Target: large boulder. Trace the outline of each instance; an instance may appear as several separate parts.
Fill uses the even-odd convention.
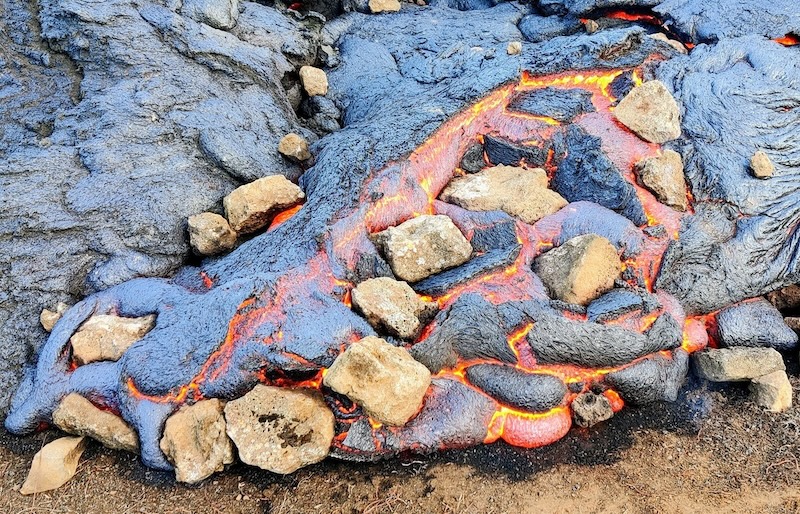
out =
[[[792,404],[792,386],[785,371],[778,370],[771,373],[752,379],[749,388],[752,394],[753,400],[760,406],[772,412],[782,412],[788,409]]]
[[[413,359],[405,349],[393,346],[380,338],[370,336],[350,345],[334,362],[325,375],[324,384],[337,392],[346,396],[361,406],[370,417],[385,424],[401,426],[410,420],[421,408],[425,394],[431,382],[431,374],[427,368]]]
[[[530,169],[519,167],[501,165],[489,168],[474,174],[453,179],[439,196],[441,200],[458,205],[466,209],[476,211],[491,211],[500,210],[531,224],[565,206],[567,202],[562,196],[548,188],[548,180],[546,172],[540,168]]]
[[[278,211],[295,206],[305,198],[305,194],[297,185],[280,175],[274,175],[259,179],[255,181],[237,188],[223,199],[223,204],[226,216],[233,230],[239,233],[249,233],[254,232],[266,226]]]
[[[785,371],[785,365],[780,353],[771,348],[732,347],[734,348],[708,349],[693,355],[693,361],[697,372],[700,377],[715,382],[746,381],[769,374],[776,371]]]
[[[108,411],[100,409],[85,398],[75,393],[71,393],[63,399],[53,413],[52,419],[54,424],[63,431],[70,434],[89,437],[96,440],[108,448],[122,450],[137,453],[139,447],[137,434],[127,423],[118,416]]]
[[[216,472],[223,470],[225,465],[234,462],[233,446],[226,432],[226,424],[223,415],[224,403],[217,399],[208,399],[189,406],[185,405],[177,412],[167,419],[160,444],[160,448],[175,467],[176,481],[193,484],[199,482]]]
[[[442,215],[421,215],[377,234],[376,241],[383,251],[395,275],[403,281],[416,282],[439,272],[462,264],[468,260],[472,253],[471,245],[449,217]]]
[[[237,236],[236,232],[232,230],[227,220],[218,214],[207,212],[198,214],[188,217],[188,231],[190,240],[190,244],[195,254],[202,256],[207,256],[214,255],[231,250],[234,246],[236,242]]]
[[[660,155],[643,159],[635,164],[639,179],[644,186],[654,194],[659,201],[679,211],[685,211],[688,207],[688,201],[682,159],[677,152],[670,150],[664,150]]]
[[[680,110],[675,100],[662,82],[657,80],[652,80],[632,89],[617,105],[614,112],[618,120],[644,140],[654,143],[661,144],[678,138],[681,134],[680,121]]]
[[[27,477],[20,490],[20,494],[27,495],[52,490],[57,488],[69,481],[76,473],[79,460],[85,448],[85,437],[63,437],[50,442],[35,454]]]
[[[423,301],[407,283],[394,280],[387,277],[379,277],[362,282],[352,290],[352,303],[366,317],[368,322],[378,330],[384,330],[391,335],[405,339],[413,339],[418,334],[423,322],[427,320],[435,311],[438,306],[433,302]]]
[[[155,315],[132,318],[109,315],[96,315],[89,318],[70,339],[75,361],[80,365],[102,360],[117,361],[132,344],[140,339],[153,328],[155,321]]]
[[[334,434],[334,417],[319,391],[297,388],[285,388],[259,385],[241,398],[228,402],[224,410],[227,423],[227,432],[237,448],[240,459],[245,463],[280,474],[289,474],[302,467],[319,462],[328,455]]]
[[[612,289],[622,270],[622,265],[616,248],[606,239],[593,233],[572,238],[561,245],[546,252],[534,261],[533,269],[548,289],[553,298],[573,304],[586,305],[604,293]]]

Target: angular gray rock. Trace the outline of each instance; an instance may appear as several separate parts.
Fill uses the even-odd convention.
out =
[[[387,277],[379,277],[362,282],[352,290],[352,304],[366,317],[368,322],[378,330],[384,330],[390,335],[405,339],[412,339],[418,335],[423,321],[428,319],[437,309],[436,303],[423,301],[407,283],[394,280]]]
[[[771,412],[782,412],[791,407],[793,394],[791,385],[786,372],[780,370],[752,379],[749,387],[754,401],[760,406]]]
[[[785,365],[780,353],[771,348],[732,347],[734,348],[709,349],[693,354],[692,359],[699,377],[716,382],[743,381],[749,380],[769,374],[776,371],[785,371]]]
[[[615,115],[619,121],[643,139],[653,143],[664,143],[678,138],[681,134],[680,121],[680,110],[675,100],[662,82],[657,80],[652,80],[633,88],[619,103],[614,110]]]
[[[188,229],[190,244],[193,250],[197,255],[206,256],[216,255],[231,250],[234,246],[236,242],[237,236],[236,232],[232,230],[227,220],[218,214],[209,212],[193,215],[188,218]]]
[[[232,29],[236,24],[239,14],[239,0],[183,0],[181,10],[181,14],[189,17],[201,23],[204,23],[217,29],[226,30]]]
[[[305,198],[303,191],[295,184],[279,174],[259,179],[236,189],[223,199],[223,204],[226,216],[233,230],[239,233],[249,233],[254,232],[266,226],[275,214],[280,210],[295,206]]]
[[[600,395],[590,392],[580,394],[572,401],[571,406],[573,418],[576,425],[583,427],[590,427],[596,424],[609,419],[614,415],[610,402],[604,395]]]
[[[656,196],[659,201],[679,211],[685,211],[688,207],[688,199],[681,155],[674,151],[666,149],[662,151],[661,155],[644,159],[636,163],[635,167],[640,181],[649,190]]]
[[[774,172],[774,166],[768,156],[762,151],[760,150],[755,152],[750,161],[750,168],[753,175],[757,178],[765,179],[771,177]]]
[[[150,315],[137,318],[129,318],[111,315],[95,315],[84,322],[70,340],[73,352],[73,357],[79,365],[106,360],[117,361],[131,345],[140,339],[153,328],[155,321],[155,315]]]
[[[64,398],[53,413],[53,423],[63,431],[70,434],[89,437],[109,448],[138,453],[139,443],[137,434],[122,418],[110,412],[98,408],[87,399],[75,393],[71,393]]]

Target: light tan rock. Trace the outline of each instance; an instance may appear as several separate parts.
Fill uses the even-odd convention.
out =
[[[160,447],[170,462],[175,466],[176,481],[193,484],[198,483],[216,472],[222,471],[225,465],[234,462],[233,445],[226,432],[226,424],[223,414],[225,403],[215,398],[198,402],[192,406],[185,405],[167,419]]]
[[[649,35],[650,38],[661,41],[666,43],[676,50],[682,54],[688,54],[688,49],[679,41],[670,38],[663,33],[657,32]]]
[[[234,247],[237,236],[236,232],[232,230],[227,220],[223,217],[217,214],[208,212],[198,214],[188,217],[188,229],[190,241],[190,246],[197,255],[205,256],[216,255],[230,250]]]
[[[266,226],[278,211],[292,207],[300,203],[305,197],[303,191],[296,185],[281,175],[275,175],[262,178],[248,184],[241,186],[233,191],[223,199],[223,204],[227,218],[233,230],[239,233],[250,233],[258,230]]]
[[[535,260],[533,269],[548,289],[553,298],[573,304],[586,305],[613,287],[622,270],[622,264],[616,249],[606,238],[593,234],[588,234],[573,238],[541,255]]]
[[[692,355],[695,370],[700,377],[715,382],[745,381],[769,374],[775,371],[785,371],[785,365],[780,353],[773,348],[745,347],[731,347],[729,348],[715,349],[711,348]]]
[[[135,431],[123,420],[118,416],[110,412],[98,408],[87,399],[75,393],[71,393],[64,398],[53,413],[52,418],[54,424],[63,431],[70,434],[89,437],[96,440],[108,448],[128,451],[134,453],[139,453],[138,437]]]
[[[308,143],[304,137],[294,133],[289,133],[282,138],[279,143],[278,148],[279,153],[292,160],[298,162],[308,160],[311,156]]]
[[[660,155],[644,159],[636,163],[635,167],[641,183],[657,197],[659,201],[679,211],[685,211],[688,207],[688,203],[682,158],[678,153],[671,150],[664,150]]]
[[[68,309],[70,306],[63,302],[59,302],[56,307],[55,310],[43,309],[40,315],[40,322],[42,326],[47,332],[51,332],[57,322]]]
[[[21,494],[28,495],[55,489],[69,481],[76,473],[78,464],[85,447],[85,437],[63,437],[50,442],[34,455],[30,470],[26,479],[20,490]]]
[[[321,461],[328,455],[334,434],[334,417],[318,391],[299,388],[286,388],[259,385],[241,398],[228,402],[224,411],[227,424],[227,433],[237,447],[240,459],[245,463],[280,474],[289,474],[302,467]]]
[[[368,4],[369,8],[372,13],[389,12],[395,12],[400,11],[401,5],[399,0],[369,0]]]
[[[574,421],[576,425],[583,427],[589,427],[613,417],[614,413],[609,400],[604,395],[588,392],[580,394],[572,401],[571,406]]]
[[[377,337],[369,336],[351,345],[338,356],[323,378],[324,384],[339,393],[344,395],[361,406],[371,418],[386,424],[401,426],[413,418],[422,406],[424,396],[431,382],[431,372],[423,365],[415,360],[404,348],[396,347]]]
[[[600,29],[599,24],[594,20],[588,19],[584,21],[583,22],[585,30],[588,34],[592,34],[596,32]]]
[[[448,216],[441,215],[423,215],[411,219],[397,226],[376,234],[376,242],[380,246],[395,275],[403,281],[415,282],[442,271],[462,264],[470,258],[472,251],[470,244]]]
[[[774,166],[768,156],[764,152],[759,150],[751,157],[750,166],[752,173],[755,177],[765,179],[771,177],[774,172]]]
[[[386,277],[379,277],[362,282],[352,290],[352,298],[353,304],[366,318],[369,323],[378,330],[384,330],[391,335],[405,339],[411,339],[417,336],[423,320],[428,318],[437,308],[435,302],[424,302],[407,283],[399,281]]]
[[[309,96],[314,96],[319,95],[323,96],[327,94],[328,88],[328,82],[326,73],[321,69],[310,66],[301,66],[299,73],[300,80],[304,89]]]
[[[450,182],[440,195],[441,200],[458,205],[468,210],[479,211],[491,211],[500,210],[531,224],[546,216],[555,212],[567,205],[567,201],[557,192],[548,189],[548,180],[546,172],[539,168],[530,169],[519,167],[500,165],[485,169],[477,173],[455,178]]]
[[[788,409],[792,404],[792,386],[785,371],[775,371],[763,376],[754,378],[751,382],[749,386],[753,399],[757,404],[771,412],[782,412]]]
[[[155,321],[155,315],[133,318],[122,317],[113,315],[95,315],[84,322],[70,340],[75,361],[80,365],[87,364],[91,362],[108,360],[117,361],[131,345],[140,339],[153,328]]]
[[[652,80],[633,88],[619,103],[615,108],[614,113],[617,119],[644,140],[655,143],[664,143],[678,138],[681,133],[679,108],[675,100],[662,82],[657,80]]]
[[[506,49],[508,55],[518,55],[521,53],[522,49],[522,43],[518,41],[513,41],[508,44]]]

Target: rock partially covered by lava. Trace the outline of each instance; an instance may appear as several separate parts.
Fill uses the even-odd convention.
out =
[[[292,473],[301,467],[319,462],[327,456],[334,436],[334,417],[318,390],[266,386],[258,384],[255,388],[239,399],[228,402],[224,409],[228,435],[235,444],[241,461],[280,474]]]
[[[592,392],[580,394],[570,403],[572,411],[574,423],[579,426],[584,427],[589,427],[612,418],[614,413],[609,400],[603,395],[596,394]]]
[[[616,248],[605,238],[592,234],[587,234],[570,239],[563,244],[546,252],[535,260],[533,269],[548,289],[553,298],[573,304],[586,305],[614,287],[614,282],[620,275],[622,267]]]
[[[586,312],[588,321],[605,322],[619,317],[625,314],[639,310],[645,313],[649,313],[658,308],[660,304],[656,296],[644,290],[639,290],[628,288],[616,288],[604,294],[590,303],[587,308]]]
[[[680,348],[667,355],[657,353],[622,369],[608,374],[604,380],[616,390],[626,402],[640,405],[657,401],[667,401],[674,402],[688,372],[689,356],[687,352]]]
[[[756,378],[752,379],[749,386],[754,401],[760,406],[772,412],[782,412],[792,406],[792,386],[785,371],[778,370]]]
[[[137,318],[131,318],[112,315],[95,315],[84,322],[70,340],[72,347],[73,357],[78,364],[84,364],[104,360],[117,361],[133,343],[142,338],[155,325],[155,315],[150,315]]]
[[[181,10],[181,14],[189,17],[199,22],[204,23],[217,29],[228,30],[235,26],[239,15],[239,0],[183,0]]]
[[[40,314],[39,319],[41,325],[47,332],[51,332],[55,325],[64,313],[68,310],[70,306],[64,302],[58,302],[54,310],[47,309],[43,309]]]
[[[379,277],[362,282],[352,290],[352,303],[367,319],[370,324],[378,330],[383,330],[393,336],[405,339],[411,339],[417,336],[423,322],[427,321],[438,309],[435,303],[423,301],[407,283],[399,281],[386,277]]]
[[[446,269],[457,266],[467,261],[472,253],[471,245],[449,217],[441,215],[421,215],[376,234],[376,242],[382,249],[395,275],[403,281],[416,282]]]
[[[232,192],[223,199],[223,204],[227,218],[232,228],[239,233],[250,233],[258,230],[267,225],[277,211],[298,205],[305,197],[303,191],[296,185],[281,175],[274,175],[265,177],[239,187]]]
[[[227,220],[218,214],[209,212],[193,215],[188,218],[188,230],[191,248],[197,255],[206,256],[214,255],[228,251],[233,248],[236,242],[237,234],[231,228]]]
[[[484,135],[484,147],[489,161],[495,165],[501,165],[518,166],[523,162],[529,166],[541,166],[545,164],[547,160],[550,147],[550,143],[546,142],[541,146],[526,146],[518,144],[496,137],[489,135]]]
[[[745,381],[777,371],[785,371],[785,365],[780,353],[771,348],[732,347],[720,349],[708,349],[693,355],[693,362],[698,375],[707,380],[716,382]]]
[[[369,336],[349,346],[334,362],[325,375],[323,384],[360,405],[369,416],[383,424],[402,426],[419,411],[431,380],[431,375],[427,368],[413,359],[405,349],[393,346],[380,338]]]
[[[223,415],[224,403],[216,398],[202,401],[190,406],[185,405],[167,419],[160,443],[160,447],[168,459],[175,467],[176,481],[193,484],[199,482],[216,472],[222,471],[225,465],[230,464],[234,461],[233,446],[226,432],[226,423]]]
[[[476,387],[482,390],[502,404],[518,409],[531,412],[545,412],[561,404],[567,392],[566,386],[562,380],[552,375],[540,373],[529,373],[507,365],[491,364],[478,364],[466,368],[465,375],[468,381]]]
[[[100,409],[85,398],[75,393],[69,393],[59,404],[53,413],[52,419],[54,424],[66,433],[93,438],[108,448],[124,450],[134,453],[138,453],[138,438],[136,432],[124,421],[118,416],[108,411]]]
[[[680,119],[680,111],[677,103],[662,81],[652,80],[632,89],[619,103],[614,110],[617,119],[644,140],[660,144],[676,139],[681,136]]]
[[[636,169],[640,182],[655,195],[660,202],[680,211],[686,211],[688,204],[682,158],[677,152],[670,150],[664,150],[660,155],[644,159],[636,163]]]
[[[440,197],[443,201],[453,203],[469,210],[478,211],[489,211],[500,210],[531,224],[548,215],[556,212],[567,204],[566,200],[557,193],[548,188],[548,179],[545,170],[538,168],[532,169],[501,165],[489,168],[474,174],[453,179],[443,191]]]
[[[583,89],[566,89],[551,87],[546,87],[528,92],[522,93],[513,98],[508,106],[509,110],[522,112],[536,116],[548,117],[562,123],[572,122],[574,118],[581,114],[596,111],[591,101],[592,93]]]
[[[781,351],[794,349],[798,342],[798,335],[786,325],[780,312],[770,303],[763,299],[745,302],[724,308],[717,314],[717,324],[721,345],[728,347],[770,347]]]

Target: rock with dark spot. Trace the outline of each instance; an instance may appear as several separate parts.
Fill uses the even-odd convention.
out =
[[[486,166],[484,158],[484,152],[483,145],[479,144],[473,144],[467,149],[462,158],[460,164],[461,169],[462,169],[468,173],[477,173]]]
[[[771,177],[774,172],[774,166],[767,155],[762,151],[760,150],[755,152],[750,161],[750,168],[753,175],[757,178],[765,179]]]
[[[536,116],[548,117],[562,123],[572,122],[578,115],[595,111],[592,101],[592,93],[583,89],[566,89],[551,87],[547,87],[519,94],[510,101],[508,106],[509,110],[522,112]]]
[[[780,312],[770,303],[761,298],[754,301],[744,302],[724,308],[717,315],[717,324],[721,345],[727,347],[743,346],[748,347],[770,347],[782,351],[791,350],[797,347],[798,335],[786,325]]]
[[[680,154],[671,150],[664,150],[660,155],[644,159],[636,163],[636,169],[640,182],[655,195],[659,201],[679,211],[685,211],[688,207],[688,201],[682,161]]]
[[[386,330],[390,335],[406,339],[412,339],[418,334],[422,323],[428,320],[437,309],[436,303],[423,301],[407,283],[394,280],[387,277],[379,277],[362,282],[352,290],[352,303],[367,319],[372,326],[380,330]]]
[[[608,374],[605,378],[606,382],[617,391],[625,401],[632,404],[641,405],[657,401],[675,401],[688,371],[689,356],[683,349],[677,349],[669,356],[655,354],[622,369]]]
[[[465,375],[468,381],[476,387],[482,390],[502,404],[518,409],[531,412],[545,412],[561,404],[567,392],[566,386],[562,380],[552,375],[537,373],[529,373],[510,366],[490,364],[478,364],[466,368]]]
[[[216,255],[231,250],[234,246],[236,242],[237,236],[236,232],[232,230],[227,220],[218,214],[209,212],[193,215],[188,218],[188,229],[190,244],[195,254],[202,256],[207,256]]]
[[[223,204],[226,216],[233,230],[239,233],[249,233],[257,231],[267,225],[277,211],[298,205],[305,197],[303,191],[295,184],[279,174],[259,179],[236,189],[223,199]]]
[[[509,141],[488,135],[484,135],[484,146],[489,162],[495,165],[519,166],[523,161],[527,166],[532,167],[543,166],[547,161],[550,145],[547,141],[541,147],[533,146],[525,146],[513,143]]]
[[[73,356],[76,362],[80,365],[103,360],[117,361],[133,343],[139,340],[152,329],[155,323],[155,314],[137,318],[131,318],[112,315],[94,315],[84,322],[70,340]]]
[[[590,427],[596,424],[611,418],[614,414],[610,402],[604,395],[589,392],[578,395],[572,402],[571,405],[573,419],[576,425],[583,427]]]
[[[771,412],[782,412],[791,407],[793,394],[791,384],[785,371],[778,370],[756,378],[752,379],[749,385],[753,400],[760,406]]]
[[[715,382],[745,381],[777,371],[785,371],[785,365],[780,353],[771,348],[731,347],[733,348],[714,349],[712,348],[693,354],[692,358],[695,369],[700,377]]]
[[[616,118],[623,124],[643,139],[650,142],[661,144],[676,139],[681,136],[680,119],[680,111],[676,102],[662,81],[652,80],[634,88],[619,102],[614,111]]]
[[[63,431],[70,434],[89,437],[96,440],[108,448],[128,451],[134,453],[138,453],[138,438],[136,432],[123,420],[118,416],[108,411],[100,409],[85,398],[75,393],[71,393],[64,398],[53,413],[53,423]]]

